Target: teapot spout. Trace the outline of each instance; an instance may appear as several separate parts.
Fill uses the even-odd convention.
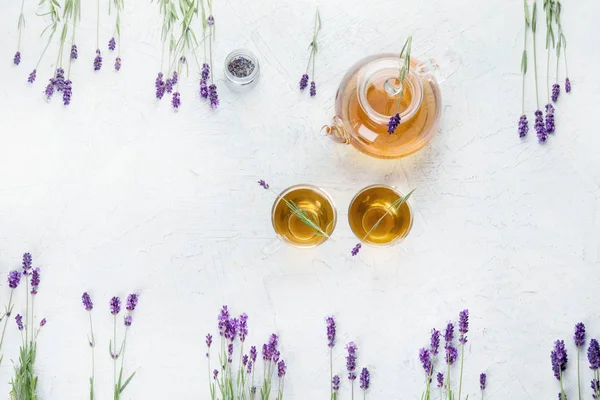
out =
[[[335,115],[329,125],[324,125],[321,130],[322,133],[337,143],[348,144],[350,143],[350,136],[346,127],[343,121],[340,117]]]

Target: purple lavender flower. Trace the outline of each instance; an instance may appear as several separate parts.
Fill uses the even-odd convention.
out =
[[[551,97],[553,102],[556,102],[560,93],[560,85],[557,83],[555,83],[552,88],[552,93]]]
[[[433,328],[431,332],[430,346],[431,352],[434,356],[438,354],[439,353],[440,339],[440,333],[437,329]]]
[[[133,316],[129,315],[124,318],[124,324],[126,327],[130,327],[132,323],[132,317]]]
[[[593,392],[592,397],[594,399],[599,399],[600,397],[600,380],[598,379],[592,379],[591,383],[591,387]]]
[[[463,345],[467,343],[467,340],[466,333],[468,333],[469,325],[469,313],[467,309],[465,309],[459,313],[459,331],[460,335],[459,342]]]
[[[240,341],[244,342],[246,337],[248,334],[248,329],[247,324],[248,316],[245,312],[240,315],[239,321],[238,328],[239,333],[238,333]]]
[[[547,139],[547,134],[544,123],[543,119],[543,115],[542,111],[538,110],[535,113],[536,118],[535,120],[535,124],[534,126],[537,133],[537,136],[540,143],[544,143]]]
[[[208,349],[209,348],[210,348],[212,344],[212,340],[213,338],[211,334],[210,333],[206,335],[206,339],[205,341]]]
[[[278,376],[279,378],[283,378],[285,376],[287,367],[284,360],[282,360],[277,364],[278,370]]]
[[[40,327],[42,327],[46,325],[47,321],[44,317],[40,322]]]
[[[247,374],[251,374],[252,372],[253,367],[253,363],[250,359],[250,361],[248,361],[247,368],[246,370]]]
[[[353,248],[351,251],[351,254],[353,257],[359,254],[360,250],[362,246],[360,243],[357,243]]]
[[[17,51],[14,56],[14,57],[13,61],[14,65],[19,65],[21,60],[21,53],[18,51]]]
[[[520,117],[518,127],[519,137],[523,138],[524,137],[526,136],[529,130],[527,116],[524,114]]]
[[[122,61],[120,57],[117,57],[115,60],[115,64],[114,66],[116,71],[120,71],[122,63]]]
[[[15,270],[9,273],[8,278],[8,283],[10,288],[15,290],[18,286],[20,282],[21,278],[21,274],[19,271]]]
[[[364,391],[365,391],[369,388],[370,384],[370,373],[367,368],[363,368],[360,375],[360,388]]]
[[[388,123],[388,132],[389,134],[393,134],[399,125],[401,121],[401,118],[399,113],[396,113],[395,115],[391,117]]]
[[[207,81],[210,77],[210,68],[209,64],[205,63],[203,63],[201,72],[202,80]]]
[[[571,91],[571,83],[568,77],[565,80],[565,91],[568,93],[572,92]]]
[[[207,20],[207,25],[210,26],[214,26],[215,22],[213,15],[210,15]]]
[[[269,339],[268,346],[268,350],[271,356],[273,356],[277,350],[278,342],[278,335],[272,333]]]
[[[139,295],[134,293],[128,295],[126,303],[126,310],[130,312],[134,311],[137,305],[139,299]]]
[[[55,78],[54,83],[56,87],[57,91],[63,91],[64,89],[65,84],[64,69],[58,67],[55,74]]]
[[[588,360],[590,364],[590,369],[595,370],[600,369],[600,345],[597,339],[591,339],[590,342],[587,353]]]
[[[219,105],[219,101],[217,92],[217,88],[215,84],[211,84],[209,87],[209,94],[210,104],[211,108],[216,109]]]
[[[19,331],[21,331],[25,328],[24,327],[22,320],[22,316],[19,314],[17,314],[15,318],[16,323]]]
[[[450,345],[449,345],[445,347],[446,353],[446,362],[448,365],[452,365],[456,360],[458,353],[456,348]]]
[[[348,373],[349,371],[348,378],[351,382],[352,381],[356,380],[356,373],[355,375],[356,366],[357,354],[356,356],[357,347],[353,342],[349,342],[346,347],[348,354],[346,358],[346,366]]]
[[[32,267],[32,257],[30,253],[24,253],[23,256],[22,266],[23,270],[23,275],[27,276],[29,274]]]
[[[339,389],[340,385],[340,378],[338,375],[334,375],[332,381],[332,390],[337,393]]]
[[[335,321],[333,317],[327,317],[326,320],[326,329],[327,333],[328,345],[329,348],[333,348],[335,345],[336,329],[336,325]]]
[[[110,301],[110,310],[112,315],[118,315],[121,309],[121,301],[119,297],[113,297]]]
[[[316,85],[314,81],[311,81],[310,86],[310,96],[313,97],[316,95]]]
[[[208,99],[209,93],[207,84],[205,80],[201,80],[200,83],[200,97],[203,99]]]
[[[260,186],[267,190],[268,189],[270,188],[269,184],[265,181],[263,180],[259,180],[258,183]]]
[[[227,352],[228,358],[228,363],[230,364],[232,363],[233,349],[233,343],[229,343],[228,346]]]
[[[84,306],[87,311],[91,311],[93,309],[93,305],[92,300],[88,292],[84,292],[82,296],[82,301]]]
[[[70,57],[71,60],[74,60],[78,58],[78,49],[76,45],[74,43],[71,48]]]
[[[483,392],[486,389],[487,377],[486,373],[481,373],[480,376],[480,388]]]
[[[102,58],[101,54],[100,49],[97,49],[96,52],[96,56],[93,63],[94,67],[94,70],[97,71],[101,69],[102,65]]]
[[[271,359],[271,355],[267,344],[263,344],[262,349],[262,355],[263,361],[270,361]]]
[[[574,338],[575,345],[579,348],[584,346],[585,344],[585,326],[584,324],[580,322],[575,325]]]
[[[178,81],[178,75],[177,71],[174,71],[171,79],[171,83],[172,85],[176,85]]]
[[[66,106],[70,104],[72,95],[72,81],[68,79],[67,79],[64,86],[63,91],[63,104]]]
[[[116,47],[116,42],[114,37],[113,37],[109,40],[108,44],[108,48],[110,51],[114,51]]]
[[[229,318],[230,315],[229,312],[227,305],[224,305],[221,310],[218,316],[218,328],[220,336],[224,336],[228,326]]]
[[[272,354],[272,361],[276,364],[278,363],[280,355],[280,352],[278,350],[274,350]]]
[[[218,376],[219,372],[219,371],[215,369],[213,372],[213,379],[216,380]]]
[[[453,340],[454,336],[454,326],[452,322],[448,322],[445,332],[444,337],[446,344],[446,345],[450,345]]]
[[[163,76],[162,72],[159,72],[155,81],[156,94],[156,98],[161,100],[164,95],[165,91],[165,83],[163,79]]]
[[[36,69],[34,69],[29,75],[28,79],[28,83],[33,83],[36,79]]]
[[[253,398],[256,393],[256,389],[257,390],[256,386],[252,386],[250,390],[250,391],[253,396],[252,396]]]
[[[32,270],[31,277],[31,288],[32,286],[31,292],[32,296],[37,294],[40,282],[40,268],[36,268]]]
[[[238,330],[238,326],[239,324],[238,319],[234,318],[228,321],[227,328],[224,337],[232,342],[235,340]]]
[[[566,369],[568,359],[564,341],[560,340],[557,340],[554,345],[554,349],[551,353],[551,360],[552,368],[554,375],[557,380],[561,380],[562,371],[565,371]]]
[[[440,388],[442,388],[444,383],[444,374],[439,372],[437,374],[437,386]]]
[[[305,89],[308,85],[308,82],[309,78],[308,74],[303,74],[300,81],[299,86],[299,87],[301,91]]]
[[[165,91],[168,93],[172,93],[173,87],[173,81],[171,78],[167,78],[165,82]]]
[[[431,359],[431,354],[429,350],[424,348],[419,349],[419,359],[425,372],[427,376],[431,375],[433,371],[432,370],[433,367]]]
[[[180,106],[181,102],[180,97],[180,93],[178,92],[174,92],[172,98],[172,104],[173,108],[178,109]]]
[[[250,358],[253,363],[255,363],[257,358],[257,350],[255,346],[251,346],[250,352]]]
[[[248,355],[244,354],[246,355],[243,355],[242,360],[242,364],[244,367],[248,365],[249,359]]]
[[[555,130],[555,121],[554,112],[555,110],[553,106],[549,103],[545,106],[546,111],[545,124],[545,128],[547,133],[553,133]]]

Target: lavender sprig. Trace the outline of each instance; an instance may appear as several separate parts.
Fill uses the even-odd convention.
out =
[[[545,129],[547,133],[554,133],[555,129],[555,121],[554,114],[555,110],[552,104],[548,103],[545,107],[546,112],[545,123]]]
[[[555,12],[554,14],[557,27],[557,54],[556,77],[556,86],[558,86],[558,91],[560,87],[558,84],[558,78],[559,64],[561,49],[564,49],[565,71],[566,78],[565,79],[565,91],[570,94],[571,90],[571,84],[569,79],[567,58],[566,51],[567,44],[562,27],[561,21],[561,17],[562,5],[560,0],[556,0],[555,7]]]
[[[537,0],[533,0],[533,8],[531,21],[531,25],[533,40],[534,75],[535,79],[536,101],[537,109],[535,113],[536,118],[534,126],[537,134],[538,140],[540,143],[544,143],[547,139],[547,134],[543,120],[543,114],[540,109],[539,102],[538,83],[537,70],[537,62],[536,41],[537,19]]]
[[[370,373],[368,369],[367,368],[363,368],[360,375],[360,388],[363,390],[364,394],[364,398],[366,398],[366,392],[369,388],[370,384]]]
[[[357,347],[354,342],[349,342],[346,347],[348,354],[346,357],[346,368],[348,372],[348,378],[351,383],[351,387],[352,399],[354,399],[354,382],[357,377],[355,372],[356,370],[356,365],[357,357],[356,353],[357,351]]]
[[[309,59],[306,68],[305,72],[302,76],[299,83],[299,87],[302,92],[307,87],[310,78],[308,73],[312,62],[312,78],[310,84],[310,96],[312,97],[316,96],[315,69],[315,62],[316,56],[318,49],[317,39],[322,26],[321,21],[320,13],[318,7],[315,14],[312,40],[309,46],[310,51],[309,54]]]
[[[566,400],[566,396],[564,392],[563,384],[562,379],[562,373],[566,370],[568,359],[564,341],[560,340],[556,340],[554,344],[554,348],[551,353],[551,360],[552,368],[555,378],[559,381],[560,385],[562,399]]]
[[[580,369],[580,354],[581,350],[585,345],[586,340],[586,336],[585,325],[580,322],[575,325],[573,340],[577,349],[577,383],[579,399],[581,400],[581,390]]]
[[[404,96],[405,88],[405,80],[410,71],[412,38],[412,35],[409,35],[400,53],[399,58],[402,64],[399,70],[398,81],[400,85],[400,90],[398,94],[396,94],[396,103],[397,113],[391,116],[388,125],[388,133],[393,134],[401,123],[401,101]]]
[[[93,309],[93,303],[90,295],[85,291],[82,296],[82,302],[85,309],[88,313],[90,326],[90,332],[88,338],[88,342],[91,349],[92,357],[92,362],[91,375],[89,379],[90,385],[90,400],[94,400],[94,396],[95,368],[95,338],[93,328],[91,312]]]
[[[22,273],[17,270],[9,272],[7,281],[11,292],[9,299],[8,305],[5,306],[4,317],[4,325],[2,330],[2,334],[0,338],[0,365],[3,358],[2,347],[6,330],[7,324],[12,312],[13,306],[13,302],[12,304],[14,290],[19,286],[21,279]]]
[[[467,335],[469,328],[469,312],[467,308],[459,313],[459,334],[460,332],[459,342],[461,346],[461,365],[460,372],[459,391],[459,395],[458,399],[461,400],[462,392],[463,373],[464,363],[465,344],[467,343]]]
[[[333,382],[333,349],[335,345],[336,333],[336,325],[334,317],[331,316],[326,318],[326,330],[329,352],[330,360],[330,381]],[[333,400],[333,395],[334,391],[332,386],[330,396]]]
[[[487,377],[486,373],[481,373],[480,376],[480,387],[482,398],[482,400],[483,400],[484,396],[484,392],[487,386]]]
[[[13,64],[18,66],[20,64],[21,60],[21,54],[20,49],[21,43],[22,31],[25,25],[25,20],[23,11],[24,7],[24,0],[22,0],[21,3],[21,7],[19,16],[18,21],[18,33],[19,31],[18,38],[17,50],[16,52],[13,59]]]

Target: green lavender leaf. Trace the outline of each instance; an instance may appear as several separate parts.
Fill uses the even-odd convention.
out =
[[[535,35],[536,32],[537,22],[537,4],[535,0],[533,4],[531,23],[532,31]]]
[[[386,211],[372,227],[366,234],[363,238],[363,241],[368,238],[368,237],[380,224],[385,217],[391,212],[397,212],[404,203],[409,199],[412,194],[416,189],[413,189],[406,195],[397,199],[390,205]]]
[[[526,50],[523,50],[522,57],[521,66],[521,70],[523,74],[526,74],[527,72],[527,54]]]
[[[136,373],[137,372],[133,372],[129,377],[120,388],[119,393],[122,393],[131,381],[135,375]]]
[[[531,19],[529,9],[527,2],[527,0],[524,0],[524,9],[525,21],[526,27],[529,27],[531,23]]]

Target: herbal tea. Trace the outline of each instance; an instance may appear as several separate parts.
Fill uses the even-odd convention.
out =
[[[373,245],[385,245],[407,236],[412,226],[412,214],[409,205],[405,202],[398,208],[393,206],[395,202],[403,196],[400,193],[389,187],[377,185],[368,187],[355,196],[349,208],[348,216],[350,226],[356,236],[364,242]]]
[[[313,247],[318,245],[325,241],[335,228],[336,218],[336,213],[332,203],[328,196],[318,188],[306,185],[302,185],[292,187],[283,192],[277,199],[272,211],[272,218],[273,226],[277,234],[283,239],[291,244],[300,247]],[[296,207],[320,229],[318,230],[303,221],[301,217],[290,208],[290,204]],[[326,234],[326,236],[319,232],[319,230]]]

